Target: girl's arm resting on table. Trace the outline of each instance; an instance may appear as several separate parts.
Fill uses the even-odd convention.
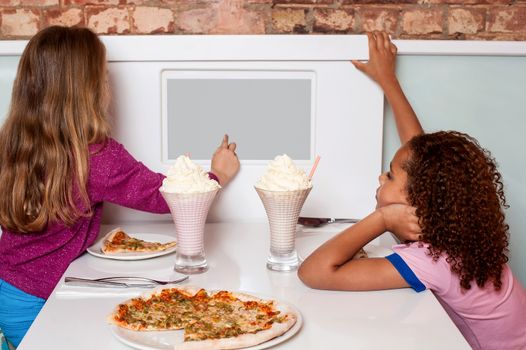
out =
[[[302,264],[298,272],[299,277],[308,287],[319,289],[344,290],[377,290],[410,287],[391,263],[384,258],[351,259],[355,254],[366,244],[386,231],[386,226],[382,214],[378,210],[326,242],[310,255]]]

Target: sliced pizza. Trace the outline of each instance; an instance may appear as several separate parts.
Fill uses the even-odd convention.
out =
[[[355,259],[368,258],[368,255],[366,251],[362,248],[353,256],[353,259]]]
[[[209,292],[205,290],[190,286],[180,287],[168,287],[164,286],[152,291],[140,297],[131,299],[119,305],[108,319],[110,323],[125,328],[137,331],[184,330],[184,342],[176,345],[174,349],[235,349],[257,345],[281,335],[288,331],[297,321],[297,314],[289,305],[271,300],[265,300],[246,294],[227,291]]]
[[[116,228],[107,234],[103,241],[101,249],[104,254],[111,254],[135,252],[157,252],[166,250],[176,245],[175,241],[164,243],[145,241],[131,236],[126,233],[120,228]]]

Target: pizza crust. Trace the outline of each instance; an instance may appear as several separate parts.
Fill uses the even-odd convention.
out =
[[[122,228],[118,227],[107,233],[105,236],[104,236],[101,249],[102,253],[110,255],[112,254],[127,253],[134,253],[155,252],[162,251],[170,248],[176,245],[175,241],[165,243],[155,242],[143,241],[146,245],[150,244],[158,244],[158,246],[154,247],[153,246],[135,249],[128,249],[124,247],[120,247],[113,243],[114,238],[117,234],[122,233],[127,237],[134,239],[138,239],[128,235]]]
[[[124,232],[124,231],[121,227],[117,227],[106,234],[104,238],[104,241],[112,241],[115,235],[119,232]]]
[[[298,319],[298,315],[294,309],[286,304],[278,301],[262,299],[258,297],[248,294],[235,292],[230,292],[232,296],[242,301],[254,301],[264,303],[272,301],[275,308],[280,312],[280,316],[286,316],[286,320],[280,323],[274,322],[271,328],[254,333],[246,333],[233,337],[193,341],[186,341],[174,346],[173,350],[191,350],[236,349],[243,348],[260,344],[282,335],[294,326]],[[175,288],[187,296],[193,296],[203,288],[192,286],[166,285],[158,287],[139,296],[142,300],[147,300],[152,296],[160,294],[162,290]],[[118,314],[119,307],[118,305],[108,317],[109,323],[120,327],[136,331],[159,330],[157,329],[137,329],[137,327],[116,321],[114,316]],[[219,292],[207,292],[211,297]],[[123,303],[131,301],[129,300]]]
[[[351,258],[353,259],[357,259],[368,258],[368,255],[366,251],[362,248]]]

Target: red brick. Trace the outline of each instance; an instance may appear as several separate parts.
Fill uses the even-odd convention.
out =
[[[278,33],[307,33],[306,10],[304,9],[280,8],[275,8],[272,12],[272,24],[273,32]]]
[[[152,5],[152,1],[148,0],[127,0],[126,3],[128,5],[148,6],[154,7],[158,5],[161,5],[160,1],[156,1],[156,3]],[[164,5],[164,4],[165,3],[161,4]]]
[[[326,5],[333,4],[337,1],[335,0],[275,0],[271,3],[276,4],[285,4],[289,5],[294,4],[301,4],[303,5],[308,4],[317,5],[324,4]]]
[[[370,6],[377,5],[395,5],[412,4],[416,4],[422,1],[423,0],[401,0],[397,1],[383,0],[343,0],[342,3],[344,5],[372,5]]]
[[[461,5],[484,5],[488,4],[490,5],[505,4],[509,4],[513,2],[513,0],[421,0],[423,1],[419,1],[419,3],[424,4],[441,4],[456,5],[454,4]]]
[[[62,0],[64,1],[64,5],[122,5],[126,4],[126,0]]]
[[[275,2],[272,0],[244,0],[245,4],[272,4]]]
[[[419,35],[436,33],[440,33],[444,30],[442,29],[443,19],[443,11],[440,9],[429,9],[423,8],[421,9],[417,9],[405,11],[402,16],[402,33],[413,35]]]
[[[475,35],[466,35],[465,38],[467,40],[485,40],[490,41],[488,40],[501,41],[526,41],[526,33],[488,33],[479,33]]]
[[[443,40],[450,39],[452,40],[461,39],[463,38],[450,37],[444,36],[444,33],[424,34],[426,35],[417,34],[413,34],[401,33],[397,35],[393,35],[392,37],[396,39],[408,39],[429,40]]]
[[[520,32],[526,32],[526,7],[520,6],[522,7],[516,6],[518,7],[513,7],[491,8],[489,12],[487,30],[489,32],[515,33]]]
[[[126,5],[136,5],[140,6],[157,7],[166,7],[164,8],[172,7],[177,4],[182,2],[180,1],[182,0],[158,0],[154,1],[150,0],[127,0],[125,1]],[[189,1],[184,1],[183,4],[185,3],[189,3]]]
[[[360,26],[358,32],[365,32],[377,30],[385,31],[391,34],[395,33],[398,25],[399,19],[400,10],[396,9],[377,7],[362,7],[357,10],[357,16],[359,19]]]
[[[130,19],[128,9],[124,7],[85,7],[87,22],[87,26],[99,34],[126,34],[130,32]]]
[[[485,26],[485,17],[486,13],[485,9],[475,8],[450,8],[448,14],[448,34],[474,34],[478,32],[483,30]]]
[[[2,37],[28,37],[37,33],[40,28],[39,21],[40,23],[40,15],[38,11],[30,9],[6,9],[1,11],[1,23],[0,32]]]
[[[266,16],[265,12],[249,9],[244,7],[244,1],[240,0],[226,2],[219,2],[195,8],[184,9],[176,15],[176,25],[178,30],[184,33],[203,34],[265,34],[265,24]]]
[[[201,8],[185,10],[179,12],[176,16],[176,26],[178,31],[189,34],[205,34],[210,33],[212,29],[216,26],[217,22],[217,14],[215,10],[209,7],[210,8]]]
[[[350,9],[315,9],[313,14],[314,18],[313,31],[316,32],[328,33],[347,32],[353,32],[353,25],[355,21],[354,16],[354,11]]]
[[[44,16],[46,25],[79,26],[84,26],[84,20],[83,11],[78,8],[71,8],[69,9],[52,9],[45,11]]]
[[[60,5],[59,0],[21,0],[20,3],[20,5],[25,6],[31,6],[35,7],[42,6],[51,6]]]
[[[138,5],[132,13],[133,23],[133,32],[143,34],[160,33],[170,33],[174,32],[174,14],[171,9],[152,7],[139,7]]]
[[[215,27],[211,31],[212,34],[265,34],[265,27],[264,12],[249,10],[244,8],[245,0],[231,0],[229,1],[222,1],[214,5],[217,12],[217,22]]]
[[[102,34],[116,34],[139,33],[144,34],[167,33],[232,34],[298,33],[347,33],[384,30],[397,37],[404,38],[434,39],[507,40],[526,40],[526,0],[403,0],[394,2],[389,0],[152,0],[0,0],[0,38],[29,37],[44,26],[55,24],[68,25],[87,25]]]

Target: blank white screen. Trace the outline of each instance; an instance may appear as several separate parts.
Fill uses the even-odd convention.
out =
[[[312,118],[311,97],[311,79],[190,79],[166,79],[166,118],[167,152],[168,160],[176,159],[179,154],[189,153],[193,159],[202,160],[209,159],[225,132],[238,144],[237,155],[244,160],[272,160],[276,155],[285,153],[295,160],[311,160],[311,126]]]

